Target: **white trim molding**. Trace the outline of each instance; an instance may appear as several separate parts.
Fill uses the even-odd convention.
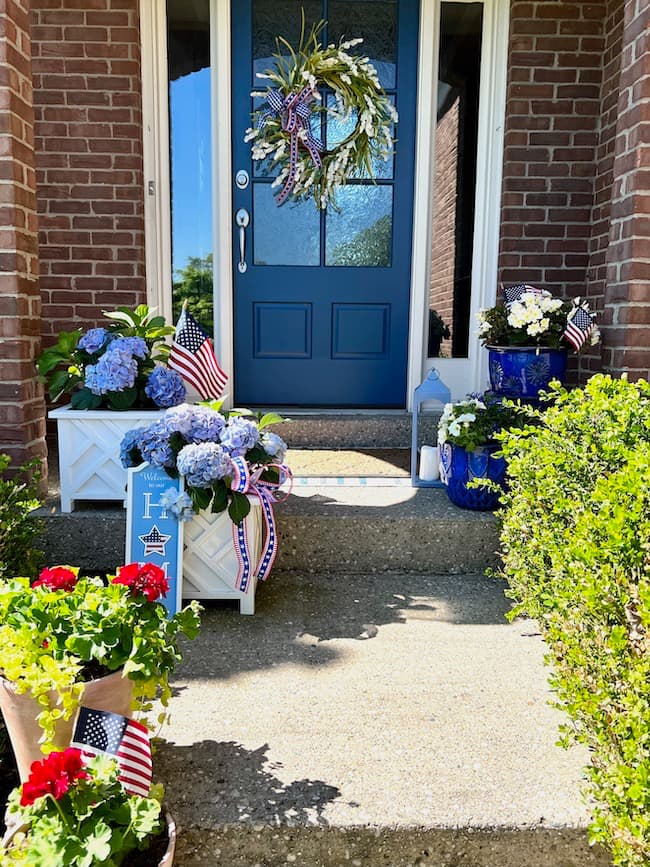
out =
[[[438,62],[437,57],[429,78],[425,78],[427,40],[434,34],[436,50],[439,40],[438,13],[433,27],[433,5],[439,11],[440,3],[435,0],[422,0],[420,59],[421,77],[419,92],[416,185],[414,207],[413,277],[409,377],[409,410],[411,406],[413,390],[433,366],[437,369],[443,382],[451,389],[452,399],[460,399],[469,392],[482,390],[487,384],[487,354],[480,346],[475,331],[476,315],[479,309],[494,304],[496,298],[499,242],[508,44],[510,0],[484,0],[477,152],[480,156],[477,166],[470,319],[469,358],[428,358],[424,333],[428,315],[428,287],[430,282],[432,222],[433,177],[435,126],[432,120],[436,115],[433,95],[437,93]],[[426,233],[419,225],[426,225]]]
[[[172,317],[171,227],[167,49],[166,4],[160,0],[140,0],[141,75],[142,79],[143,156],[146,278],[147,303],[155,308],[171,323]]]
[[[211,0],[211,79],[212,113],[213,242],[214,254],[214,323],[215,349],[221,365],[229,376],[228,393],[224,407],[229,408],[235,386],[234,375],[234,326],[232,232],[232,185],[231,64],[231,27],[230,12],[231,0]]]

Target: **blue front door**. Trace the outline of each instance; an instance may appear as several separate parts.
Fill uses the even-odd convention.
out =
[[[235,338],[235,402],[240,405],[275,405],[305,407],[405,407],[406,400],[419,2],[411,0],[234,0],[232,7],[233,104],[233,251]],[[263,86],[255,74],[271,67],[276,35],[297,45],[303,8],[308,25],[322,18],[327,21],[326,42],[362,36],[364,43],[356,50],[369,56],[399,113],[395,156],[375,169],[376,180],[353,180],[336,196],[340,211],[319,212],[312,201],[278,207],[274,201],[279,189],[271,186],[274,178],[252,163],[249,145],[244,143],[245,130],[250,126],[253,103],[250,92]],[[234,216],[242,208],[249,214],[248,224],[243,230],[246,270],[240,273],[240,232]],[[329,147],[349,132],[332,123],[325,133]],[[234,180],[242,169],[251,180],[243,190]]]

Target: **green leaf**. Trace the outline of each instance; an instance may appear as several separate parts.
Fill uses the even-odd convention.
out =
[[[102,404],[102,396],[93,394],[88,388],[84,387],[73,393],[71,399],[71,407],[75,409],[96,409]]]
[[[290,420],[284,418],[278,414],[274,412],[268,412],[259,419],[258,426],[260,430],[268,426],[273,424],[282,423]]]
[[[80,377],[73,377],[65,370],[60,371],[55,371],[50,377],[48,390],[52,401],[56,401],[67,389],[68,383],[72,384],[80,381]]]
[[[224,483],[221,481],[213,484],[213,489],[214,493],[212,503],[211,511],[214,513],[219,513],[225,510],[228,504],[228,492]]]
[[[115,410],[126,410],[133,406],[137,399],[137,388],[134,387],[120,392],[108,392],[106,395],[107,400],[110,407]]]
[[[236,524],[240,524],[246,517],[249,514],[251,506],[247,496],[237,492],[231,492],[231,502],[228,508],[228,512],[232,521]]]
[[[192,501],[195,511],[200,511],[207,508],[209,505],[213,495],[212,489],[204,488],[188,487],[187,491]]]
[[[121,309],[116,311],[102,311],[105,317],[115,321],[122,322],[130,327],[135,327],[136,324],[133,317],[130,312],[123,312]]]

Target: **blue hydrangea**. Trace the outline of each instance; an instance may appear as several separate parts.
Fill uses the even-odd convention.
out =
[[[232,474],[232,461],[225,449],[217,443],[205,442],[185,446],[179,453],[177,459],[177,467],[179,472],[186,477],[187,484],[193,487],[205,488],[211,486],[213,482],[224,478]]]
[[[111,349],[114,347],[118,347],[122,350],[127,351],[133,356],[142,359],[149,357],[149,349],[145,340],[139,337],[125,337],[121,336],[116,338],[114,343],[111,345]]]
[[[78,348],[85,350],[87,353],[91,354],[95,353],[106,343],[109,333],[106,328],[94,328],[87,331],[80,339],[78,343]]]
[[[264,431],[261,436],[261,445],[265,452],[276,459],[280,463],[284,462],[285,457],[288,446],[280,436],[272,432]]]
[[[120,459],[123,466],[126,468],[138,465],[130,458],[130,452],[134,447],[140,449],[140,439],[147,427],[138,427],[140,428],[130,429],[125,433],[120,446]]]
[[[221,414],[207,407],[183,404],[173,408],[165,414],[165,422],[171,432],[178,431],[189,443],[210,442],[219,442],[220,436],[225,426],[225,419]]]
[[[161,419],[143,429],[139,437],[138,444],[144,460],[155,466],[162,467],[174,467],[174,454],[170,445],[169,438],[169,432],[163,420]]]
[[[120,348],[120,340],[114,340],[95,365],[88,365],[85,372],[85,384],[93,394],[100,395],[109,392],[118,392],[133,387],[138,371],[137,363],[130,351]]]
[[[260,434],[255,422],[244,418],[235,416],[229,420],[221,437],[221,441],[224,447],[228,450],[232,457],[244,456],[248,450],[254,447],[260,441]]]
[[[149,376],[145,389],[146,395],[160,408],[170,408],[182,403],[186,396],[186,390],[181,376],[174,370],[158,365]]]
[[[189,521],[195,515],[191,499],[187,493],[181,492],[174,488],[169,488],[159,496],[159,502],[160,506],[169,511],[180,521]]]

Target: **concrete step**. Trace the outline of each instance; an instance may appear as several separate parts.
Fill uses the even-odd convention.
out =
[[[461,510],[451,504],[443,489],[412,488],[407,479],[379,479],[364,485],[349,479],[320,479],[318,485],[299,478],[290,499],[276,508],[280,547],[276,568],[309,572],[382,572],[389,571],[455,573],[483,570],[494,564],[498,541],[497,526],[493,514]],[[39,513],[45,525],[40,543],[48,563],[73,563],[85,570],[111,571],[123,561],[125,542],[125,513],[121,506],[84,504],[85,508],[64,515],[53,497]]]
[[[603,851],[587,846],[587,814],[580,792],[585,750],[561,751],[555,744],[561,715],[550,707],[542,643],[534,621],[506,622],[508,606],[501,583],[480,575],[277,573],[258,590],[257,616],[243,619],[228,603],[211,603],[204,614],[200,637],[184,649],[185,659],[173,681],[172,720],[154,760],[157,778],[166,785],[166,797],[180,830],[177,859],[178,867],[286,867],[408,867],[603,867],[611,863]]]

